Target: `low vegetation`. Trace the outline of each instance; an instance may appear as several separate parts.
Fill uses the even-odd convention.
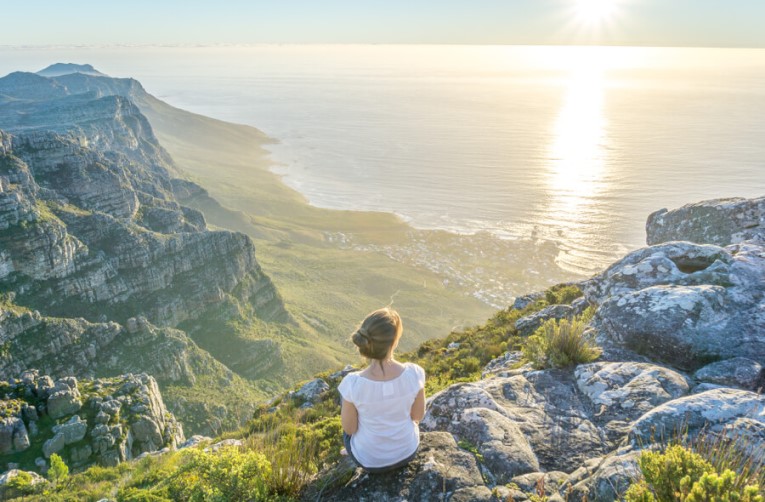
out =
[[[701,502],[711,501],[720,502],[763,502],[763,497],[760,493],[760,486],[756,483],[750,484],[746,477],[728,468],[719,471],[700,454],[680,445],[671,445],[663,451],[644,450],[640,456],[639,464],[643,479],[632,485],[625,495],[627,502],[652,502],[656,501]]]
[[[600,356],[601,350],[595,343],[594,339],[585,330],[593,314],[592,309],[587,309],[583,314],[575,317],[571,320],[565,319],[558,320],[551,319],[543,323],[532,336],[528,338],[522,349],[524,355],[531,364],[538,369],[549,368],[562,368],[594,361]]]

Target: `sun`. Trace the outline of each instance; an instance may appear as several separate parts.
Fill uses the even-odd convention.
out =
[[[585,24],[596,25],[606,23],[616,14],[617,8],[617,0],[575,0],[575,9],[576,15],[579,21]]]

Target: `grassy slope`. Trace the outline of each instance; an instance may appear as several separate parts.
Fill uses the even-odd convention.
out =
[[[379,253],[339,249],[325,241],[325,232],[352,233],[364,242],[388,243],[403,239],[409,227],[390,214],[326,210],[309,206],[302,196],[284,185],[278,177],[269,171],[267,153],[262,147],[269,140],[255,128],[227,123],[178,110],[158,100],[150,99],[141,105],[161,142],[186,174],[205,188],[225,207],[209,204],[200,205],[211,225],[245,232],[255,240],[258,259],[281,293],[289,309],[301,325],[296,340],[283,342],[283,354],[288,372],[292,378],[306,377],[318,370],[352,360],[354,351],[346,341],[348,332],[368,311],[393,302],[405,319],[407,336],[402,342],[403,348],[411,348],[424,340],[448,333],[452,328],[472,325],[488,317],[493,309],[455,289],[444,287],[441,278],[430,272],[396,262]]]

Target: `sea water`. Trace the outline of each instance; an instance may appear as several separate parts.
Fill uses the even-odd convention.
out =
[[[394,212],[417,227],[445,229],[465,233],[487,230],[501,238],[550,239],[560,246],[559,265],[575,272],[594,272],[645,241],[644,221],[650,212],[708,198],[765,196],[765,49],[586,47],[265,45],[261,46],[0,48],[0,74],[16,70],[35,71],[54,62],[90,63],[109,75],[138,78],[149,92],[175,106],[225,120],[253,125],[279,141],[269,147],[278,173],[313,204],[321,207]]]

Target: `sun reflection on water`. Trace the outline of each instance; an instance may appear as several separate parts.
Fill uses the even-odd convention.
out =
[[[570,64],[565,83],[566,90],[561,108],[551,127],[551,139],[547,154],[547,168],[544,173],[544,182],[547,194],[544,212],[547,223],[569,251],[574,251],[585,240],[592,240],[591,232],[595,223],[591,219],[594,206],[607,189],[606,177],[608,168],[608,144],[607,121],[604,110],[606,63],[599,56],[598,48],[581,48],[580,52],[568,55],[578,58]],[[564,253],[560,258],[561,263],[577,266],[575,257]]]

